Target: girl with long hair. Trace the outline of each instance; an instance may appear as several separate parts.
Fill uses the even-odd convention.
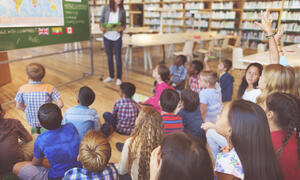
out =
[[[244,76],[238,90],[237,98],[247,100],[256,103],[256,98],[261,94],[261,90],[257,88],[259,79],[262,73],[263,67],[261,64],[257,63],[250,63],[247,68]]]
[[[161,145],[152,152],[151,156],[150,165],[151,163],[150,172],[150,180],[194,180],[198,179],[205,180],[214,180],[213,166],[208,152],[205,145],[205,142],[197,140],[196,138],[191,135],[181,132],[179,133],[173,133],[165,137]]]
[[[151,153],[155,148],[159,146],[163,138],[164,131],[162,118],[159,112],[157,112],[154,108],[148,107],[143,107],[140,112],[136,120],[136,124],[134,129],[129,139],[126,140],[122,151],[121,160],[119,164],[119,174],[123,175],[128,173],[131,174],[132,180],[149,180],[150,174],[149,164],[150,160]]]
[[[295,77],[295,81],[296,95],[297,98],[300,99],[300,66],[296,66],[298,67],[294,67]]]
[[[299,100],[295,99],[297,98],[287,93],[277,93],[272,94],[267,97],[265,105],[265,109],[269,124],[272,138],[273,146],[280,163],[281,169],[284,176],[285,180],[294,180],[300,178],[300,119],[300,115]]]
[[[248,101],[242,100],[237,100],[225,106],[221,115],[216,124],[216,128],[217,132],[225,137],[228,142],[228,146],[223,152],[218,154],[216,161],[216,165],[215,169],[218,180],[232,179],[257,180],[282,180],[283,178],[272,144],[267,118],[263,109],[258,105]]]
[[[294,71],[292,67],[286,67],[279,64],[271,64],[266,66],[265,66],[261,77],[259,81],[259,85],[258,86],[262,91],[261,95],[257,97],[257,104],[262,105],[266,99],[269,94],[276,92],[281,92],[288,93],[294,95],[295,95],[295,75]]]

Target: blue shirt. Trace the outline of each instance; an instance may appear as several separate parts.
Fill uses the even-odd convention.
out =
[[[94,179],[103,180],[117,180],[118,178],[118,173],[117,169],[113,163],[108,163],[106,167],[106,168],[99,172],[92,172],[85,169],[79,168],[75,168],[68,170],[65,174],[65,178],[64,176],[63,180],[96,180]]]
[[[228,72],[225,72],[220,78],[220,84],[222,95],[222,102],[227,102],[232,100],[233,89],[233,85],[234,79]]]
[[[80,162],[77,161],[77,157],[79,153],[80,139],[79,135],[74,125],[70,123],[63,125],[59,128],[54,130],[49,130],[43,133],[38,136],[34,145],[34,154],[33,154],[35,158],[41,159],[45,156],[49,161],[50,167],[48,175],[49,180],[53,179],[62,178],[65,172],[70,169],[74,167],[80,167]]]
[[[65,112],[64,117],[62,124],[71,123],[75,126],[79,134],[81,140],[84,136],[88,131],[93,129],[98,130],[100,129],[100,124],[99,115],[95,109],[91,109],[86,106],[78,105],[77,106],[70,108]]]
[[[210,88],[204,89],[199,93],[200,103],[205,104],[207,105],[206,118],[205,117],[206,122],[209,122],[216,123],[217,117],[221,112],[222,108],[222,97],[220,88],[217,84],[216,86],[216,89],[212,89]]]
[[[202,117],[200,110],[200,106],[198,106],[198,108],[193,112],[189,112],[183,109],[180,110],[178,114],[182,119],[184,128],[184,132],[189,133],[200,140],[202,140],[204,136],[204,140],[205,138],[205,131],[201,128],[200,128],[203,122]]]
[[[170,75],[172,75],[173,76],[172,81],[174,83],[176,83],[182,80],[185,80],[187,72],[186,68],[182,65],[178,67],[179,66],[173,65],[170,68]]]

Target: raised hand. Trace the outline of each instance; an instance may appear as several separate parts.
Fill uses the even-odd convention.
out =
[[[264,11],[266,12],[261,11],[261,23],[257,22],[254,23],[258,26],[265,32],[269,35],[271,35],[273,33],[272,26],[272,20],[273,20],[271,16],[270,15],[270,11],[268,10]]]

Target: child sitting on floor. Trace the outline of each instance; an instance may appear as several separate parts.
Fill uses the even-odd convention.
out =
[[[186,56],[182,55],[180,55],[176,57],[173,64],[170,68],[170,74],[172,77],[171,84],[175,89],[180,91],[184,89],[185,85],[185,82],[187,71],[184,65],[185,64],[187,60]]]
[[[80,167],[81,163],[77,161],[77,157],[79,152],[80,141],[80,137],[74,125],[70,123],[61,126],[62,116],[61,110],[56,104],[48,103],[41,106],[38,112],[38,117],[41,125],[48,130],[38,136],[35,142],[33,155],[34,157],[32,161],[28,161],[17,163],[13,168],[13,172],[20,178],[25,180],[29,179],[34,180],[52,180],[61,179],[66,171],[74,167]],[[44,161],[46,157],[50,163],[50,168],[44,166]]]
[[[125,82],[120,85],[120,93],[121,99],[117,101],[116,102],[113,109],[112,113],[106,112],[103,115],[104,121],[105,119],[105,123],[103,126],[102,131],[107,137],[109,134],[111,125],[118,133],[128,135],[130,135],[135,125],[135,121],[138,115],[140,109],[138,104],[132,99],[132,97],[135,93],[136,86],[129,82]]]
[[[184,128],[184,132],[189,133],[199,140],[206,139],[205,131],[201,128],[200,128],[203,122],[201,113],[200,108],[200,106],[199,95],[195,92],[189,89],[184,89],[180,95],[180,99],[181,97],[180,103],[182,107],[179,112],[178,114],[182,119]]]
[[[156,84],[155,90],[155,94],[151,97],[146,100],[145,103],[150,105],[154,108],[159,112],[161,112],[161,109],[159,103],[160,97],[163,91],[166,89],[171,88],[169,89],[174,89],[173,87],[168,85],[168,84],[170,77],[170,72],[166,65],[162,64],[160,64],[156,66],[156,67],[153,71],[152,75],[155,79],[157,83]]]
[[[31,127],[33,127],[32,132],[41,133],[41,126],[39,122],[37,114],[40,106],[46,103],[51,103],[53,100],[57,104],[59,108],[63,108],[63,102],[60,95],[57,91],[53,85],[48,84],[44,84],[42,81],[45,75],[45,68],[41,64],[35,63],[30,63],[26,68],[27,75],[29,80],[28,84],[21,86],[15,98],[16,102],[16,108],[25,111],[26,120]]]
[[[75,126],[79,134],[82,140],[84,136],[89,130],[93,129],[98,130],[100,129],[100,124],[99,115],[95,109],[90,109],[89,106],[94,102],[95,98],[95,94],[92,89],[86,86],[80,88],[77,99],[78,105],[69,109],[65,112],[64,117],[62,124],[71,123]]]
[[[189,79],[188,87],[193,91],[199,93],[201,89],[200,88],[200,84],[199,86],[200,80],[200,73],[203,69],[203,65],[201,61],[195,60],[193,61],[192,61],[187,71]]]
[[[169,89],[165,89],[161,95],[160,99],[160,103],[162,111],[162,116],[164,127],[164,135],[176,132],[182,132],[184,129],[182,122],[182,118],[174,113],[180,100],[179,95],[175,90]]]
[[[111,155],[111,148],[109,143],[107,139],[100,133],[94,130],[91,130],[86,134],[81,142],[79,151],[78,160],[82,163],[82,168],[74,168],[67,171],[63,179],[64,180],[90,179],[118,179],[118,173],[117,169],[114,164],[109,162]]]
[[[209,122],[216,123],[217,117],[221,112],[222,108],[222,100],[220,86],[216,85],[217,79],[217,73],[213,71],[202,71],[200,75],[200,87],[204,89],[199,93],[200,103],[200,108],[204,123],[205,122]]]
[[[13,167],[15,163],[20,162],[26,160],[31,160],[32,158],[33,149],[34,141],[32,137],[19,120],[13,119],[8,119],[4,118],[5,114],[4,108],[3,110],[0,103],[0,178],[11,172]],[[18,141],[21,139],[27,143],[22,145],[18,142]]]

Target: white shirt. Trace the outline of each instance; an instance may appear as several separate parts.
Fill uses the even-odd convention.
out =
[[[259,89],[252,89],[251,91],[247,91],[247,89],[246,89],[242,97],[242,99],[250,101],[254,103],[256,103],[256,98],[261,94],[261,90]]]
[[[119,39],[120,37],[120,33],[117,31],[106,31],[108,32],[104,33],[104,37],[112,41],[115,41]],[[113,12],[110,12],[109,17],[108,23],[118,23],[119,21],[119,9],[118,7],[116,12],[111,11]]]

